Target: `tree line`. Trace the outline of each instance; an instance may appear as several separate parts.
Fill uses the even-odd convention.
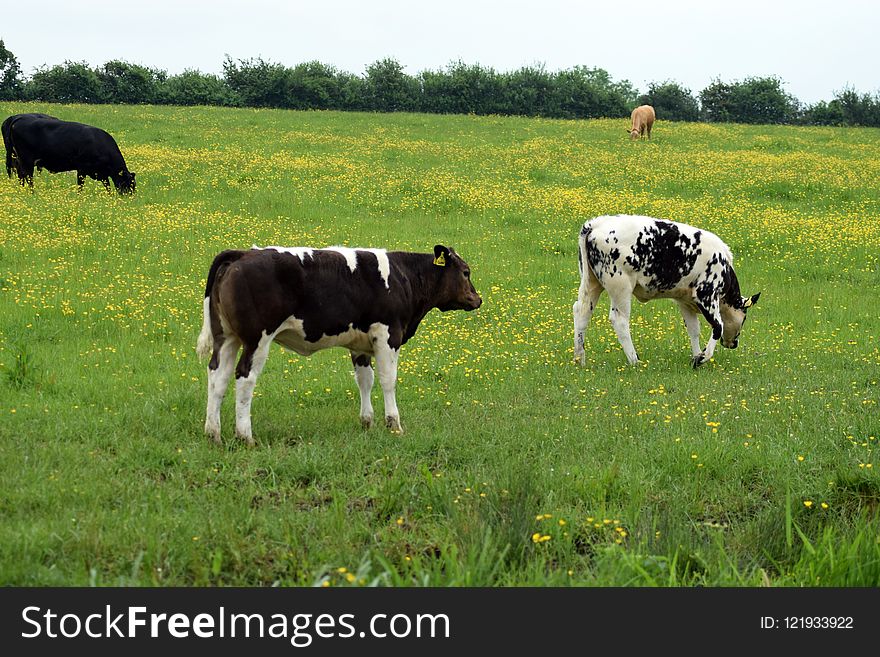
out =
[[[221,76],[190,69],[173,76],[162,70],[115,60],[98,67],[71,61],[50,67],[44,65],[28,77],[23,75],[17,60],[0,39],[0,100],[38,101],[60,103],[108,103],[190,105],[385,112],[405,111],[448,114],[513,115],[571,119],[627,117],[634,106],[647,103],[655,107],[657,119],[765,124],[839,125],[880,127],[880,94],[860,93],[850,87],[835,93],[832,100],[806,105],[784,90],[782,80],[776,77],[755,77],[729,82],[716,80],[696,94],[674,81],[652,82],[642,95],[626,80],[614,81],[605,69],[580,66],[554,72],[536,64],[505,73],[477,64],[455,62],[437,70],[426,70],[412,76],[393,58],[382,59],[368,66],[364,75],[355,75],[315,60],[290,67],[260,59],[234,60],[226,56]]]

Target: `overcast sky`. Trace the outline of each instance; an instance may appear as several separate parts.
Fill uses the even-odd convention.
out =
[[[880,90],[880,3],[875,0],[726,1],[704,0],[623,0],[617,3],[564,0],[360,0],[251,0],[146,0],[138,2],[119,0],[43,0],[0,12],[0,36],[28,76],[38,67],[82,60],[96,67],[114,58],[166,70],[173,75],[189,68],[220,74],[225,54],[235,59],[261,58],[290,66],[314,59],[360,75],[370,63],[388,56],[397,59],[409,74],[443,67],[456,60],[506,71],[542,63],[551,71],[582,65],[606,69],[615,80],[627,79],[643,92],[650,81],[675,80],[697,93],[717,77],[728,82],[751,76],[779,75],[786,83],[786,89],[805,102],[827,99],[847,85],[871,94]]]

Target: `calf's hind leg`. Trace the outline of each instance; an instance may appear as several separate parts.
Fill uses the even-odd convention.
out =
[[[235,357],[241,344],[234,338],[221,338],[215,341],[214,351],[208,367],[208,395],[205,426],[205,432],[217,444],[221,443],[220,409],[235,365]]]
[[[576,363],[585,364],[585,332],[589,325],[592,315],[603,289],[591,269],[587,268],[582,280],[578,295],[578,299],[573,306],[574,330],[574,359]]]
[[[245,441],[248,446],[253,446],[255,442],[252,435],[251,414],[251,407],[256,381],[264,366],[267,359],[274,335],[268,335],[264,334],[256,345],[245,343],[236,370],[236,436]]]

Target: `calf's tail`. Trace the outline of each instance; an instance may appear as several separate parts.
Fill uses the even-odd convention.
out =
[[[576,363],[585,364],[584,339],[584,334],[592,312],[592,306],[588,297],[587,279],[590,275],[587,248],[587,240],[592,230],[589,222],[583,225],[578,237],[578,265],[580,280],[577,299],[572,307],[574,323],[574,358]]]
[[[204,359],[211,355],[213,348],[213,336],[211,328],[211,312],[216,313],[216,308],[212,309],[210,301],[212,291],[218,276],[223,269],[240,258],[246,252],[239,250],[226,250],[216,256],[209,270],[205,290],[205,294],[203,302],[203,322],[196,346],[196,351],[199,358]]]
[[[578,261],[579,273],[582,280],[585,273],[585,269],[588,265],[587,254],[587,241],[592,229],[587,222],[580,230],[578,238]]]

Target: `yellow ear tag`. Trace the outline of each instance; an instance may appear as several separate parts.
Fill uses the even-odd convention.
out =
[[[434,259],[433,264],[437,265],[438,266],[445,266],[446,262],[445,261],[444,254],[442,253]]]
[[[746,301],[743,305],[744,308],[748,308],[752,306],[753,304],[751,297],[746,300]]]

